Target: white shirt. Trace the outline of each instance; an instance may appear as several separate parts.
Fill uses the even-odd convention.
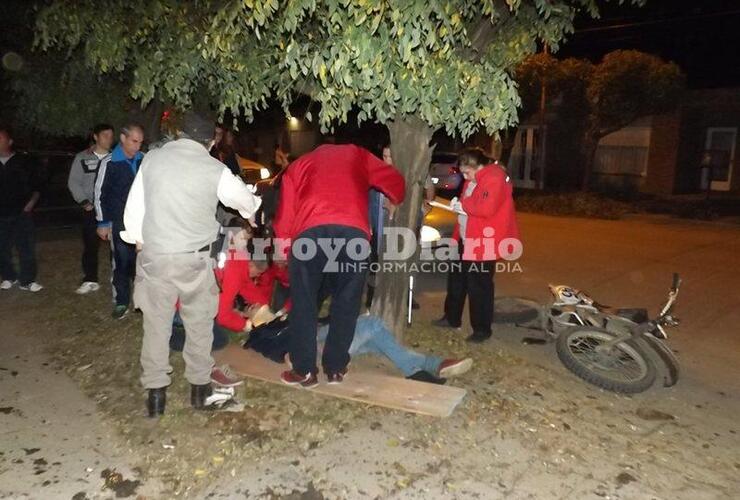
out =
[[[261,204],[261,199],[255,196],[247,186],[238,178],[231,173],[225,166],[217,187],[217,196],[220,202],[226,206],[238,210],[241,216],[247,219],[253,216]],[[143,244],[142,228],[144,216],[146,211],[142,173],[140,168],[132,184],[124,211],[124,226],[126,230],[119,233],[122,239],[131,244]]]

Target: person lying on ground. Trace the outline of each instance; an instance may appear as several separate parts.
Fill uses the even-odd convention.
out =
[[[447,378],[462,375],[471,369],[473,362],[470,358],[461,359],[443,358],[419,353],[402,346],[394,336],[386,327],[381,319],[371,314],[358,317],[353,341],[348,352],[352,357],[368,354],[376,354],[386,356],[408,379],[439,384],[444,384]],[[253,329],[244,347],[253,349],[276,362],[288,361],[288,329],[289,321],[284,318],[279,318],[271,323]],[[328,335],[329,325],[318,327],[318,342],[323,346]]]

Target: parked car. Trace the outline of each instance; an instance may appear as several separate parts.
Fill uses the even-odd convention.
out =
[[[237,159],[241,170],[241,176],[244,181],[250,188],[254,188],[259,181],[270,179],[273,175],[269,168],[259,163],[237,155]]]
[[[439,153],[433,153],[429,171],[432,181],[435,186],[437,195],[450,200],[453,196],[458,196],[463,184],[463,177],[457,164],[458,157],[457,153],[441,152]]]

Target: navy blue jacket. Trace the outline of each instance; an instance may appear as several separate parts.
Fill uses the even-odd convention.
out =
[[[95,187],[95,207],[98,226],[114,226],[123,229],[123,220],[124,210],[130,189],[141,162],[143,155],[140,151],[131,159],[127,158],[119,143],[110,154],[102,159],[98,171]]]

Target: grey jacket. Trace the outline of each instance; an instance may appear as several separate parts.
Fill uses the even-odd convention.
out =
[[[72,163],[68,180],[68,188],[76,203],[80,205],[84,205],[88,203],[93,203],[95,182],[100,162],[99,158],[94,154],[92,147],[77,154]]]

